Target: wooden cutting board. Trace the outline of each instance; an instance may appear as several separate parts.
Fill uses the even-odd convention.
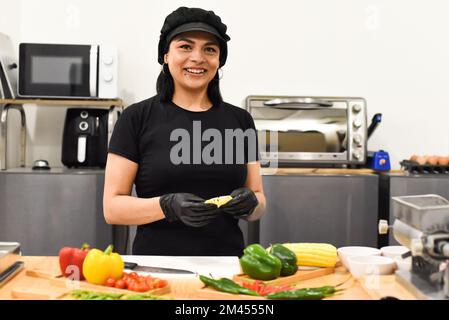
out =
[[[266,281],[262,281],[262,283],[270,285],[294,285],[301,281],[323,276],[334,273],[334,267],[325,267],[327,268],[305,269],[301,269],[297,271],[294,275],[290,276],[275,278],[277,279]],[[237,282],[241,282],[243,281],[251,283],[255,281],[255,280],[244,274],[234,275],[233,280]]]
[[[99,285],[89,283],[84,280],[82,281],[72,280],[65,278],[60,274],[50,273],[44,270],[36,269],[25,270],[27,276],[40,278],[48,280],[51,287],[54,287],[49,291],[52,292],[55,287],[60,289],[55,291],[62,294],[67,293],[73,290],[89,290],[94,291],[114,293],[133,294],[137,294],[142,293],[156,295],[164,295],[170,293],[170,280],[166,280],[169,282],[167,286],[163,288],[156,289],[144,292],[138,292]],[[56,299],[58,295],[55,296],[50,294],[49,299]],[[20,291],[25,293],[24,298],[25,300],[27,291]],[[16,296],[19,291],[21,290],[16,290]],[[41,292],[43,296],[45,296],[45,293]]]
[[[273,285],[277,286],[287,284],[293,287],[301,281],[315,278],[334,273],[334,267],[330,267],[326,268],[318,268],[314,269],[298,270],[294,275],[285,277],[280,277],[276,279],[268,281],[262,281],[262,283],[269,285]],[[263,300],[266,298],[260,296],[240,295],[232,294],[218,291],[207,287],[203,287],[195,291],[192,297],[199,299],[222,300]],[[244,274],[238,274],[233,277],[234,281],[239,283],[243,281],[251,283],[255,281]]]

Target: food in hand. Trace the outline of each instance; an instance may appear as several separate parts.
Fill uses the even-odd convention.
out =
[[[83,265],[85,258],[89,251],[89,244],[82,244],[84,245],[80,248],[64,247],[60,250],[59,255],[59,263],[61,271],[65,277],[70,277],[74,280],[84,280],[85,278],[83,272]]]
[[[209,203],[217,205],[217,207],[220,207],[224,205],[230,201],[233,197],[229,195],[225,195],[227,196],[222,196],[209,199],[205,201],[205,203]]]
[[[284,243],[283,245],[295,253],[297,258],[297,265],[300,266],[328,267],[334,267],[337,261],[337,251],[336,247],[330,244],[322,243]]]
[[[101,285],[105,284],[108,278],[119,279],[122,275],[124,268],[124,263],[121,257],[118,253],[113,253],[113,245],[109,245],[104,252],[100,250],[96,249],[90,250],[85,259],[83,265],[83,272],[86,279],[89,283],[97,284]]]

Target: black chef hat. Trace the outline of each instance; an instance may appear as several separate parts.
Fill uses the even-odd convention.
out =
[[[208,11],[198,8],[194,8],[180,7],[167,16],[162,27],[160,37],[158,48],[158,62],[163,65],[164,61],[164,55],[168,50],[169,45],[172,39],[177,35],[184,32],[193,31],[204,31],[212,34],[216,36],[220,45],[220,67],[225,64],[227,57],[227,42],[231,38],[226,34],[227,26],[221,22],[221,18],[212,11]]]

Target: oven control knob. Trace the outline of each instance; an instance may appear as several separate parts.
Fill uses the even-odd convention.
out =
[[[360,160],[362,156],[362,153],[359,151],[355,151],[353,154],[354,158],[358,160]]]
[[[358,129],[359,128],[363,125],[362,124],[361,120],[358,119],[354,120],[353,125],[353,126]]]
[[[89,127],[88,123],[85,121],[83,121],[79,123],[79,129],[82,131],[86,131]]]
[[[362,142],[362,139],[360,135],[354,135],[353,140],[353,141],[357,146],[361,146]]]
[[[89,115],[87,111],[83,111],[80,113],[80,117],[83,119],[89,118],[88,117]]]
[[[107,82],[111,82],[113,80],[113,76],[111,72],[105,72],[103,78],[104,81]]]
[[[103,58],[103,63],[106,65],[111,65],[114,61],[113,57],[110,55],[108,55]]]
[[[356,113],[360,112],[362,108],[360,104],[357,104],[353,105],[352,109],[354,113]]]

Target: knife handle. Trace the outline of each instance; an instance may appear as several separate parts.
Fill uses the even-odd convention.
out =
[[[136,268],[138,264],[136,263],[128,262],[124,262],[124,268],[127,269],[131,269],[131,270],[135,268],[135,266]]]

